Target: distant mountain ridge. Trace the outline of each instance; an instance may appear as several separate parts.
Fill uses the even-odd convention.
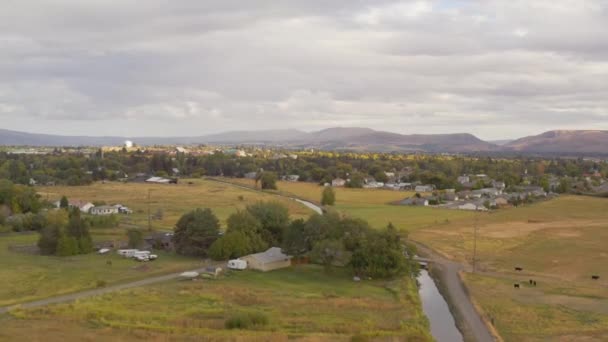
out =
[[[504,145],[503,148],[508,151],[530,152],[543,153],[565,153],[582,154],[586,153],[599,154],[608,154],[608,131],[602,130],[555,130],[545,132],[539,135],[526,137],[515,140]]]
[[[0,129],[0,145],[55,146],[121,146],[126,139],[142,145],[234,144],[253,144],[279,146],[289,148],[314,148],[332,150],[395,152],[471,153],[475,152],[520,153],[545,153],[608,154],[608,131],[589,130],[569,131],[549,131],[536,136],[525,137],[517,140],[494,143],[482,140],[471,134],[466,133],[444,134],[414,134],[408,135],[355,127],[335,127],[312,132],[306,132],[294,129],[250,131],[234,131],[201,136],[181,137],[130,137],[108,136],[101,137],[81,136],[67,136],[29,133]]]

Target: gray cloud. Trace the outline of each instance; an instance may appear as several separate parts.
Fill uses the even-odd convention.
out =
[[[41,2],[13,0],[4,5],[0,15],[0,115],[4,128],[64,134],[191,135],[237,129],[286,128],[315,129],[338,125],[370,127],[405,133],[473,132],[484,138],[516,137],[555,128],[583,128],[608,129],[608,6],[602,0],[474,1],[447,0],[427,1],[165,1],[57,0]]]

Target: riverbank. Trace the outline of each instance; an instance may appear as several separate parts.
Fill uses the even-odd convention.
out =
[[[465,341],[490,342],[500,340],[500,337],[496,336],[486,324],[481,315],[477,310],[471,300],[465,287],[460,278],[459,273],[464,269],[463,265],[444,258],[437,253],[422,244],[415,242],[419,254],[432,260],[430,276],[433,278],[440,293],[446,301],[456,322],[456,325],[462,334]]]

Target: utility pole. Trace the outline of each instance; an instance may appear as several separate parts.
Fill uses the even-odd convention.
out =
[[[476,248],[477,242],[478,222],[478,217],[477,213],[475,213],[474,228],[474,238],[473,255],[473,259],[472,264],[473,262],[473,273],[475,273],[476,269]]]
[[[147,200],[148,206],[148,231],[151,231],[151,220],[150,203],[150,199],[151,189],[148,189],[148,202]]]

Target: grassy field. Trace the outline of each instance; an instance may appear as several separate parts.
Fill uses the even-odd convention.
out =
[[[119,203],[132,209],[134,213],[127,218],[132,224],[142,227],[147,227],[148,195],[150,190],[150,211],[153,216],[160,208],[163,212],[163,218],[159,220],[152,220],[152,227],[158,229],[171,229],[183,213],[196,208],[211,208],[222,222],[232,213],[237,210],[259,201],[280,201],[288,207],[293,217],[306,217],[313,212],[296,202],[267,194],[237,188],[216,182],[194,179],[181,181],[178,185],[138,183],[121,183],[117,182],[95,183],[89,186],[64,186],[42,187],[37,188],[42,197],[51,201],[58,200],[62,195],[66,195],[69,199],[88,201],[103,201],[109,204]],[[238,196],[242,196],[242,201]]]
[[[499,333],[508,341],[580,340],[585,341],[605,341],[608,337],[608,249],[605,244],[608,239],[608,200],[588,197],[564,196],[553,200],[523,207],[489,213],[469,214],[469,217],[454,221],[448,225],[439,225],[418,230],[412,233],[412,237],[457,260],[471,263],[473,247],[473,229],[476,219],[478,228],[477,251],[477,269],[481,272],[476,275],[467,274],[465,279],[474,297],[488,317],[493,317]],[[537,287],[528,286],[530,278],[537,281]],[[600,280],[592,280],[590,275],[601,275]],[[515,271],[513,267],[523,267],[523,272]],[[513,288],[515,283],[522,284],[520,289]]]
[[[57,305],[41,309],[14,311],[9,317],[1,318],[0,339],[43,339],[48,341],[61,340],[125,340],[137,338],[152,341],[218,339],[276,340],[299,339],[313,341],[349,341],[354,336],[364,336],[386,340],[430,341],[427,321],[421,312],[415,285],[411,280],[353,282],[348,275],[339,273],[330,275],[317,266],[301,266],[295,269],[287,269],[266,273],[249,271],[232,273],[218,280],[186,281],[175,281],[147,287],[133,289],[80,301],[73,304]],[[266,316],[267,324],[240,330],[225,329],[226,319],[243,312]]]
[[[97,287],[99,281],[105,281],[107,284],[135,280],[157,274],[170,273],[200,267],[201,261],[196,259],[180,257],[170,254],[159,252],[159,259],[152,263],[141,264],[129,259],[123,258],[114,253],[103,255],[94,254],[65,257],[44,256],[12,251],[8,247],[12,245],[34,245],[39,237],[36,233],[26,235],[5,235],[0,237],[0,306],[4,306]],[[109,259],[112,263],[111,267],[106,263]]]
[[[461,211],[431,208],[392,205],[393,202],[412,196],[413,192],[378,189],[356,189],[335,187],[336,196],[335,208],[345,214],[367,220],[373,227],[380,228],[386,227],[390,221],[399,229],[411,231],[430,226],[449,224],[451,221],[465,218],[470,214]],[[320,202],[323,187],[313,183],[278,181],[277,185],[279,193],[291,195],[314,202]],[[254,187],[254,181],[249,179],[227,179],[223,180]]]

